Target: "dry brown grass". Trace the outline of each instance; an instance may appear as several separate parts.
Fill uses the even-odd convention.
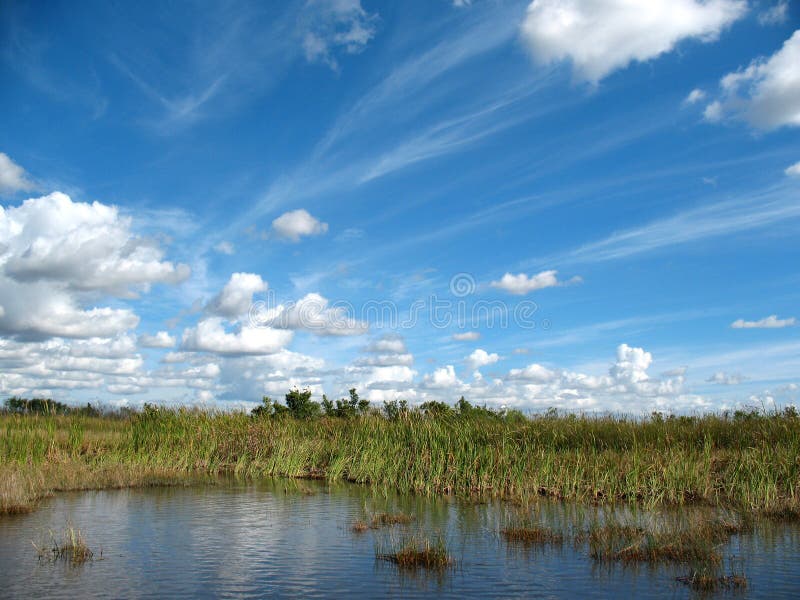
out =
[[[351,525],[351,530],[356,533],[363,533],[369,530],[369,525],[362,520],[357,520]]]
[[[392,513],[381,512],[373,515],[370,520],[370,527],[376,529],[384,526],[388,526],[400,524],[409,524],[414,520],[414,516],[402,512]]]
[[[713,574],[703,573],[694,571],[691,575],[676,578],[676,580],[688,586],[696,591],[705,592],[717,592],[721,590],[739,590],[748,588],[748,579],[742,574],[735,574],[720,576]]]
[[[535,524],[525,523],[521,523],[505,527],[500,532],[508,542],[516,542],[528,545],[563,544],[564,535],[550,528]]]
[[[427,538],[411,537],[401,541],[393,551],[384,553],[376,552],[377,559],[395,563],[399,568],[412,570],[420,568],[440,570],[452,566],[453,560],[448,552],[443,538],[439,537],[433,539]]]

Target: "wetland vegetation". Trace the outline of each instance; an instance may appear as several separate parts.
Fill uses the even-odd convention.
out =
[[[279,476],[365,483],[380,489],[428,495],[454,495],[465,498],[494,497],[521,501],[538,495],[595,503],[628,502],[647,507],[699,504],[735,509],[740,512],[790,520],[800,515],[800,420],[794,410],[679,416],[653,415],[647,418],[549,413],[527,417],[515,411],[496,411],[472,406],[463,398],[455,407],[433,402],[414,409],[399,403],[388,404],[380,411],[366,407],[352,390],[351,399],[320,405],[310,401],[310,393],[293,390],[282,404],[268,399],[251,414],[147,406],[137,412],[102,414],[91,407],[75,410],[26,409],[18,400],[0,416],[0,512],[28,511],[38,499],[57,491],[176,484],[199,474],[231,473],[245,477]]]

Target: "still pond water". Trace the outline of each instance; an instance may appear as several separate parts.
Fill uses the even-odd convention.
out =
[[[479,504],[378,493],[361,486],[275,480],[254,483],[220,480],[213,485],[60,494],[45,501],[32,514],[0,517],[0,598],[180,598],[315,597],[688,598],[699,596],[674,579],[687,573],[686,567],[606,564],[593,562],[586,547],[567,542],[560,546],[527,548],[508,544],[497,532],[520,514],[521,508],[498,502]],[[766,524],[757,526],[756,533],[736,536],[721,549],[732,569],[748,576],[747,590],[721,593],[717,597],[758,598],[800,597],[800,526]],[[411,532],[440,533],[445,539],[456,566],[442,573],[404,572],[392,564],[376,560],[375,553]],[[31,542],[46,539],[49,530],[62,532],[68,522],[81,529],[96,559],[80,566],[39,561]],[[595,517],[597,508],[541,500],[532,508],[538,520],[566,532],[576,530]],[[413,523],[354,534],[352,522],[383,510],[416,515]]]

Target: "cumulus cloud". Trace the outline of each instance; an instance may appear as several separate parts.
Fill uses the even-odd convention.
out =
[[[308,6],[311,17],[307,25],[308,29],[303,38],[303,49],[307,60],[312,63],[324,63],[336,72],[340,69],[336,54],[341,51],[350,54],[356,54],[363,51],[376,32],[377,15],[371,15],[364,10],[359,0],[310,0]]]
[[[768,329],[783,328],[793,326],[796,324],[796,319],[793,317],[782,319],[778,318],[777,315],[770,315],[770,316],[754,321],[749,321],[742,319],[738,319],[731,324],[731,328],[738,329]]]
[[[149,348],[170,348],[174,347],[176,342],[175,338],[165,331],[159,331],[154,335],[143,334],[138,337],[138,342],[139,346]]]
[[[239,272],[241,273],[233,273],[219,294],[209,302],[206,308],[207,311],[215,315],[233,319],[240,317],[248,313],[253,303],[253,295],[267,290],[268,284],[257,274]]]
[[[669,378],[659,379],[651,377],[648,372],[653,360],[652,355],[643,349],[621,344],[617,349],[616,359],[605,375],[593,375],[561,369],[549,368],[535,362],[523,368],[511,369],[498,389],[519,405],[553,406],[570,409],[596,409],[601,408],[626,411],[635,410],[677,410],[683,408],[700,408],[708,404],[703,398],[684,394],[684,370],[674,372]]]
[[[649,0],[643,3],[636,0],[534,0],[529,6],[521,28],[521,35],[536,61],[542,63],[570,60],[577,76],[594,84],[614,71],[623,68],[634,62],[645,62],[673,50],[680,41],[691,39],[706,42],[717,40],[722,30],[743,16],[748,8],[745,0]]]
[[[523,295],[536,290],[563,285],[566,284],[558,280],[556,270],[547,270],[531,276],[524,273],[515,274],[509,273],[504,274],[500,280],[490,282],[491,287],[501,289],[515,295]],[[576,283],[580,282],[580,277],[574,277],[565,283]]]
[[[181,349],[188,351],[216,353],[226,355],[269,354],[277,352],[289,344],[293,336],[293,332],[266,327],[255,327],[247,325],[242,326],[235,331],[226,331],[223,321],[220,317],[211,317],[199,321],[196,326],[185,330],[182,337]]]
[[[772,25],[778,25],[784,23],[788,17],[788,0],[781,0],[765,10],[761,11],[758,15],[758,20],[759,24],[767,26]]]
[[[4,275],[19,283],[52,282],[75,291],[99,291],[122,297],[134,297],[138,291],[147,291],[153,283],[175,284],[186,279],[190,273],[189,266],[163,261],[163,252],[156,241],[135,236],[131,230],[131,219],[120,215],[117,208],[96,202],[91,204],[74,202],[66,194],[55,192],[46,196],[27,200],[20,206],[4,210],[0,206],[0,240],[6,249],[1,258]]]
[[[435,369],[433,373],[424,376],[424,386],[433,389],[446,389],[450,391],[454,391],[460,388],[464,384],[456,375],[454,365],[447,365],[443,367]]]
[[[465,360],[468,366],[472,369],[478,369],[485,366],[496,363],[501,359],[497,353],[489,353],[484,350],[479,348],[472,352]]]
[[[787,176],[794,177],[800,177],[800,160],[798,162],[786,168],[784,172]]]
[[[481,336],[480,332],[474,331],[468,331],[470,332],[456,333],[451,336],[454,341],[475,341],[479,340]]]
[[[4,153],[0,152],[0,194],[11,193],[33,189],[33,184],[29,179],[24,169],[12,161],[10,157]]]
[[[369,324],[358,320],[350,316],[346,306],[329,306],[329,301],[318,293],[309,293],[293,303],[281,304],[273,308],[265,308],[252,315],[253,320],[259,324],[283,329],[304,330],[322,336],[342,336],[361,335],[367,333],[369,329]]]
[[[320,221],[315,218],[303,209],[286,212],[275,219],[272,223],[272,231],[280,238],[295,242],[300,241],[301,237],[319,235],[328,231],[328,224]]]
[[[67,195],[56,192],[43,197],[28,199],[20,205],[0,209],[0,304],[4,309],[0,317],[0,332],[25,337],[110,337],[136,327],[140,319],[128,308],[97,306],[99,297],[109,295],[125,298],[135,297],[155,283],[177,283],[189,276],[189,266],[163,261],[163,252],[156,241],[136,236],[132,231],[132,219],[120,215],[117,208],[96,202],[91,204],[74,202]]]
[[[721,97],[709,104],[704,111],[705,118],[713,123],[727,117],[742,119],[758,129],[770,130],[785,126],[800,126],[800,71],[797,67],[800,62],[800,30],[797,30],[772,56],[754,59],[746,68],[725,75],[721,80]]]

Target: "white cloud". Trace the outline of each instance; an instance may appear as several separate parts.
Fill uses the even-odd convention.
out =
[[[227,241],[221,241],[214,246],[214,250],[220,254],[231,255],[235,254],[235,248],[233,244]]]
[[[348,54],[356,54],[363,51],[376,32],[377,15],[370,15],[363,9],[359,0],[310,0],[307,5],[311,15],[306,33],[303,38],[303,49],[308,62],[326,64],[336,72],[340,69],[335,53],[342,51]]]
[[[557,270],[546,270],[535,275],[529,276],[524,273],[515,274],[507,273],[498,281],[494,281],[490,283],[491,287],[501,289],[515,295],[523,295],[536,290],[563,285],[565,284],[557,279]],[[574,277],[567,283],[576,283],[580,281],[580,278]]]
[[[269,285],[259,275],[251,273],[233,273],[219,294],[210,302],[206,308],[210,313],[232,319],[238,318],[248,313],[253,303],[253,294],[266,291]]]
[[[369,324],[355,319],[349,316],[347,306],[329,306],[329,300],[316,293],[309,293],[293,303],[282,304],[275,307],[254,313],[252,317],[258,324],[285,329],[302,329],[321,336],[342,336],[359,335],[367,333],[369,329]]]
[[[475,341],[479,340],[481,336],[480,332],[474,331],[468,331],[470,332],[456,333],[452,335],[452,340],[457,341]]]
[[[650,366],[652,362],[652,355],[641,348],[635,348],[631,347],[626,344],[621,344],[617,350],[617,361],[610,371],[615,380],[630,385],[636,385],[648,380],[647,370]]]
[[[366,350],[369,352],[378,353],[389,353],[400,354],[408,352],[404,341],[401,337],[389,335],[390,336],[385,336],[370,343]]]
[[[143,334],[138,337],[138,342],[141,347],[154,348],[170,348],[174,347],[176,342],[175,338],[165,331],[159,331],[154,335]]]
[[[713,101],[706,106],[703,113],[704,118],[708,121],[714,123],[721,121],[724,115],[724,108],[721,102],[717,101]]]
[[[698,88],[695,88],[688,94],[684,101],[684,104],[691,105],[695,104],[705,99],[707,95],[706,92]]]
[[[628,411],[700,409],[708,405],[707,401],[701,397],[686,395],[683,390],[684,382],[684,371],[678,372],[666,379],[651,378],[647,371],[652,364],[652,355],[643,349],[621,344],[617,349],[617,359],[605,375],[592,375],[560,369],[553,369],[534,363],[524,368],[510,370],[498,391],[498,398],[506,398],[510,405],[547,407],[552,406],[569,409],[598,409]]]
[[[758,22],[762,25],[778,25],[784,23],[788,17],[788,0],[781,0],[769,8],[760,12],[758,15]]]
[[[474,370],[492,364],[496,363],[501,359],[497,353],[488,353],[484,350],[479,348],[472,352],[465,360],[469,367]]]
[[[584,80],[596,83],[615,70],[623,68],[635,61],[644,62],[671,51],[684,39],[694,39],[704,42],[715,41],[722,30],[744,15],[748,4],[743,0],[650,0],[643,2],[636,0],[534,0],[529,6],[521,28],[522,37],[537,62],[545,63],[570,59],[577,75]]]
[[[780,319],[775,315],[770,315],[770,316],[754,321],[747,321],[743,319],[738,319],[731,324],[731,328],[738,329],[750,329],[754,328],[765,329],[783,328],[793,326],[797,323],[795,317]]]
[[[787,176],[794,177],[800,177],[800,160],[798,162],[786,168],[784,172]]]
[[[46,196],[27,200],[22,205],[4,210],[0,206],[0,241],[8,250],[0,257],[5,275],[21,283],[44,281],[53,282],[76,291],[99,291],[123,297],[133,297],[139,291],[147,291],[153,283],[177,283],[186,279],[191,272],[187,265],[163,261],[163,252],[156,241],[135,236],[131,230],[131,218],[120,216],[118,208],[95,202],[91,204],[74,202],[66,194],[55,192]]]
[[[509,378],[543,383],[552,381],[556,377],[557,373],[539,364],[533,363],[522,369],[512,369],[509,373]]]
[[[455,370],[453,365],[447,365],[444,367],[435,369],[432,374],[425,375],[424,380],[425,387],[433,389],[446,389],[450,391],[455,391],[463,385],[456,375]]]
[[[746,378],[739,374],[733,374],[719,371],[710,376],[706,381],[710,383],[714,383],[720,385],[737,385],[742,383]]]
[[[776,187],[760,192],[743,194],[738,198],[713,203],[709,202],[702,205],[631,229],[616,232],[601,240],[585,245],[565,254],[547,257],[547,261],[564,263],[585,262],[596,262],[620,259],[660,249],[749,230],[800,217],[800,205],[796,202],[791,190],[787,193],[785,187]]]
[[[705,116],[710,122],[718,121],[727,116],[742,119],[759,129],[770,130],[785,126],[800,126],[800,71],[797,67],[800,62],[800,30],[796,30],[780,49],[768,58],[761,57],[754,60],[745,68],[725,75],[721,80],[722,97],[706,107]]]
[[[310,236],[324,234],[328,229],[328,224],[320,221],[315,218],[302,208],[284,213],[277,218],[272,223],[272,229],[278,237],[294,242],[298,242],[302,236]]]
[[[226,355],[263,354],[271,354],[279,351],[290,343],[294,332],[264,327],[243,326],[236,332],[227,332],[220,318],[212,317],[199,321],[195,327],[186,329],[183,334],[181,349],[188,351],[201,351]]]
[[[405,366],[410,367],[414,361],[414,357],[411,353],[407,351],[403,338],[395,334],[389,334],[375,340],[363,350],[368,356],[357,359],[354,363],[354,367],[367,367],[374,366],[378,367],[387,366]]]
[[[30,190],[34,187],[32,183],[28,178],[24,169],[12,161],[10,157],[4,153],[0,152],[0,194]]]

